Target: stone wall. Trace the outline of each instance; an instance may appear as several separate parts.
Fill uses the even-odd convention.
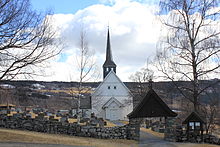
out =
[[[87,126],[83,126],[82,125],[81,130],[78,135],[80,136],[87,137],[99,138],[108,139],[127,139],[127,134],[126,129],[127,131],[127,126],[125,125],[126,126],[110,127],[101,127]]]
[[[199,136],[194,136],[196,135],[190,134],[193,135],[188,138],[190,139],[187,139],[187,137],[186,126],[185,126],[181,124],[177,123],[175,118],[167,118],[166,121],[166,125],[164,133],[164,139],[169,141],[176,142],[186,142],[199,143],[203,142],[208,143],[220,145],[220,138],[219,138],[216,136],[208,134],[203,135],[203,137]]]
[[[100,127],[89,125],[81,126],[75,123],[68,123],[65,119],[61,122],[55,119],[51,118],[47,120],[43,118],[35,118],[35,119],[28,117],[24,117],[21,115],[10,116],[4,115],[0,115],[0,127],[5,128],[15,129],[24,130],[34,131],[47,133],[60,134],[64,134],[76,136],[89,137],[97,138],[110,139],[133,139],[131,134],[130,131],[132,127],[129,125],[120,126],[112,127]]]
[[[127,126],[127,139],[135,140],[139,140],[140,134],[140,121],[142,120],[138,119],[129,119],[129,124]]]
[[[176,129],[175,129],[177,125],[176,122],[175,118],[171,118],[169,117],[165,119],[165,123],[164,138],[165,140],[175,142],[176,140],[176,134],[177,136],[176,132]]]

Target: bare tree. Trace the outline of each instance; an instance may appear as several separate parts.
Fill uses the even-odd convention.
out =
[[[77,96],[77,112],[76,110],[77,116],[77,120],[79,124],[80,118],[80,106],[81,106],[80,102],[82,98],[84,98],[85,94],[87,97],[89,92],[90,94],[91,90],[91,87],[87,87],[83,86],[83,83],[86,82],[94,80],[98,80],[97,79],[99,75],[96,68],[96,64],[94,54],[90,48],[86,37],[86,32],[83,27],[80,33],[79,44],[79,46],[77,52],[76,60],[77,62],[79,75],[78,76],[78,84],[76,92]]]
[[[201,110],[202,114],[204,115],[206,119],[206,123],[205,127],[207,135],[208,133],[212,133],[216,126],[217,122],[217,117],[219,109],[220,100],[220,96],[217,89],[213,88],[209,88],[209,92],[208,90],[205,94],[205,96],[209,98],[208,101],[206,98],[206,103],[203,104],[202,106],[203,106]]]
[[[0,3],[0,68],[0,81],[5,79],[10,80],[20,75],[29,76],[36,74],[36,66],[41,64],[45,61],[57,55],[60,51],[55,48],[55,42],[54,38],[55,33],[52,29],[50,23],[50,19],[45,15],[39,14],[31,9],[29,0],[1,0]]]
[[[141,68],[140,71],[137,71],[129,77],[130,81],[131,79],[132,81],[137,83],[137,85],[135,86],[138,86],[133,88],[135,89],[132,88],[132,93],[134,93],[140,97],[141,97],[141,98],[145,96],[149,86],[148,86],[147,82],[150,82],[148,81],[153,79],[153,71],[148,68],[148,66],[145,68]]]
[[[165,78],[172,81],[179,90],[184,97],[190,100],[193,104],[194,110],[198,112],[199,100],[199,96],[209,87],[215,84],[214,82],[203,87],[199,80],[208,79],[215,74],[219,73],[220,63],[220,37],[219,39],[220,32],[219,28],[220,24],[219,18],[220,10],[219,8],[220,2],[219,0],[166,0],[160,2],[161,10],[161,20],[165,27],[167,31],[167,36],[162,38],[160,44],[160,50],[157,55],[157,58],[159,62],[157,66],[159,70],[163,73]],[[184,87],[179,86],[176,81],[190,81],[188,85]],[[167,13],[167,16],[163,15]]]

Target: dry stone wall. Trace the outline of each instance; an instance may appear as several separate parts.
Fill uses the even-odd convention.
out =
[[[92,137],[96,138],[111,139],[127,139],[127,134],[126,129],[127,131],[127,126],[111,127],[102,127],[86,126],[82,126],[80,131],[79,136]]]
[[[0,127],[5,128],[33,131],[47,133],[60,134],[64,134],[76,136],[89,137],[97,138],[110,139],[136,139],[133,136],[135,132],[131,131],[136,129],[133,126],[129,125],[120,126],[112,127],[98,127],[90,125],[88,126],[81,126],[75,123],[69,123],[63,119],[64,121],[60,122],[55,119],[51,118],[52,119],[47,120],[42,117],[38,117],[34,119],[30,117],[25,117],[21,115],[10,116],[4,115],[0,115]]]
[[[140,134],[140,121],[142,120],[138,119],[130,119],[129,122],[127,129],[128,134],[127,132],[127,138],[133,140],[139,140]]]
[[[203,137],[199,136],[198,136],[191,134],[192,136],[189,137],[189,139],[187,139],[187,133],[185,128],[187,127],[182,125],[176,122],[175,118],[167,118],[166,121],[166,125],[164,133],[165,133],[164,136],[165,136],[164,139],[169,141],[176,142],[186,142],[199,143],[203,142],[207,143],[220,145],[220,138],[219,138],[216,136],[209,134],[204,134]]]

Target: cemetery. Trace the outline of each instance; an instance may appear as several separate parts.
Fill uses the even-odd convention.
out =
[[[133,111],[128,115],[129,123],[120,126],[116,126],[110,127],[106,126],[106,121],[101,118],[97,118],[94,114],[91,114],[90,118],[81,118],[80,123],[74,122],[70,122],[68,116],[57,117],[55,116],[47,116],[47,113],[40,112],[33,117],[28,112],[11,113],[10,110],[15,105],[11,105],[7,107],[2,106],[1,110],[0,119],[0,127],[3,128],[23,130],[33,131],[46,133],[53,134],[64,134],[72,136],[90,137],[94,138],[107,139],[122,139],[139,140],[140,134],[140,128],[143,123],[146,128],[150,128],[154,131],[164,133],[164,140],[175,142],[207,143],[220,145],[220,138],[213,135],[204,133],[204,126],[205,122],[196,112],[192,112],[183,122],[179,122],[178,118],[178,114],[174,112],[166,105],[152,88],[150,84],[150,89],[145,97]],[[161,118],[154,122],[155,123],[150,122],[143,118]]]
[[[73,138],[73,136],[103,141],[108,140],[132,141],[145,146],[149,144],[157,146],[157,142],[163,143],[167,146],[177,144],[197,144],[209,144],[220,145],[220,81],[219,77],[220,67],[220,0],[161,0],[157,1],[129,0],[92,0],[60,2],[55,0],[52,3],[63,7],[61,11],[41,10],[39,5],[45,5],[49,1],[23,0],[0,0],[0,7],[0,67],[0,130],[21,130],[25,132],[39,132],[61,137],[67,136]],[[153,132],[158,132],[163,135],[157,138],[148,132],[147,129]],[[104,53],[102,42],[106,39],[106,48]],[[38,2],[39,8],[32,7],[34,2]],[[157,140],[150,142],[149,136]],[[6,136],[3,132],[0,137],[4,138]],[[103,61],[101,72],[99,67]],[[63,12],[70,6],[70,10]],[[113,60],[113,46],[115,55]],[[153,88],[153,79],[156,83]],[[102,80],[100,77],[102,71]]]

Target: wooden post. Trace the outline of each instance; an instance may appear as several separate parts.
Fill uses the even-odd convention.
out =
[[[201,142],[205,141],[203,139],[203,125],[202,121],[200,125],[201,135]]]
[[[186,130],[187,134],[187,141],[189,141],[189,122],[187,122],[187,132]]]

